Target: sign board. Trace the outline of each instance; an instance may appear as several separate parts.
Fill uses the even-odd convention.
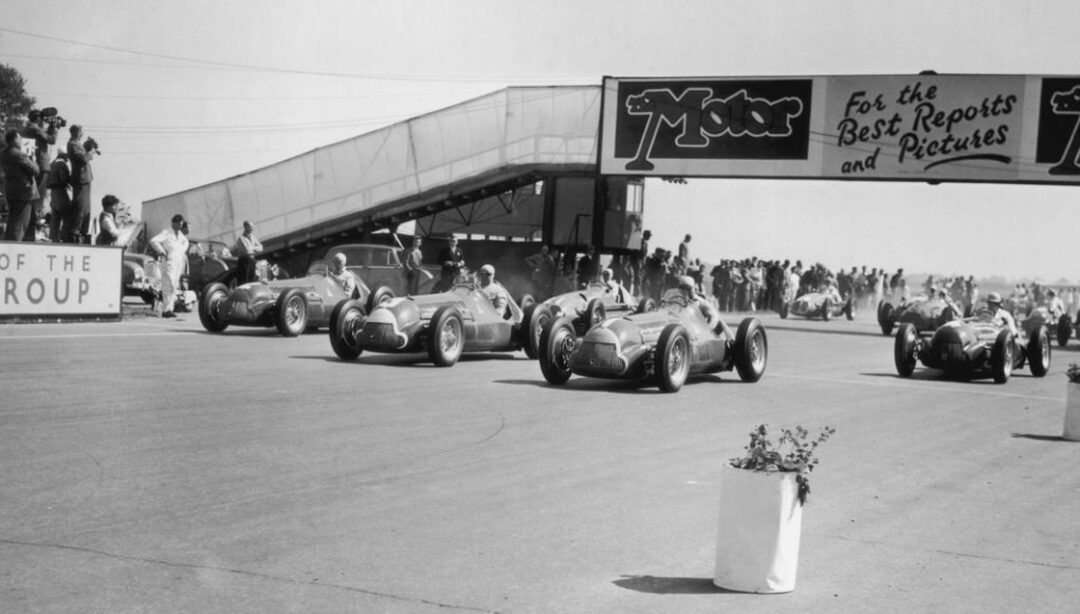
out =
[[[838,76],[750,78],[604,78],[600,170],[608,175],[817,178],[880,180],[1080,183],[1080,77],[1007,75],[928,75],[904,76]]]
[[[0,242],[0,319],[52,317],[99,317],[116,318],[120,317],[122,294],[122,248],[45,243],[19,242]]]

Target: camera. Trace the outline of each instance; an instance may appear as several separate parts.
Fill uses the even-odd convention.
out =
[[[66,119],[59,115],[57,109],[54,107],[48,107],[41,110],[41,116],[45,122],[52,127],[57,128],[64,128],[67,124]]]

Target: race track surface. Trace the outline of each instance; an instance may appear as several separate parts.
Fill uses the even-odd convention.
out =
[[[1020,370],[1008,383],[950,381],[920,367],[912,379],[897,378],[892,359],[893,338],[881,336],[869,313],[847,323],[760,316],[770,335],[769,365],[760,383],[743,385],[733,373],[693,378],[678,394],[662,394],[653,386],[575,378],[563,387],[550,386],[523,353],[468,356],[453,368],[435,368],[422,356],[363,355],[353,363],[336,359],[324,331],[288,340],[271,330],[234,328],[210,335],[191,313],[176,321],[137,317],[114,323],[0,325],[0,610],[8,612],[584,612],[639,613],[752,612],[1065,612],[1080,600],[1080,443],[1061,441],[1068,362],[1080,362],[1080,342],[1054,351],[1052,369],[1044,379]],[[804,519],[797,589],[783,596],[731,593],[712,587],[720,466],[743,450],[755,424],[837,428],[822,449]]]

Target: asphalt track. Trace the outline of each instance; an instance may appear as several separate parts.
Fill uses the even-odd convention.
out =
[[[573,378],[564,388],[546,385],[537,366],[519,353],[469,356],[452,368],[436,368],[417,356],[365,355],[353,363],[337,361],[323,332],[285,340],[269,330],[235,329],[209,335],[191,314],[178,321],[136,317],[117,323],[0,325],[0,612],[671,612],[1065,612],[1080,600],[1080,443],[1061,441],[1067,364],[1080,358],[1080,343],[1057,349],[1047,378],[1019,372],[1007,383],[950,381],[920,368],[912,379],[899,379],[892,365],[892,344],[863,313],[855,321],[820,322],[763,315],[770,342],[769,366],[759,384],[743,384],[732,374],[694,378],[678,394],[661,394],[653,387]],[[720,465],[741,451],[751,427],[762,422],[775,426],[834,426],[838,433],[822,447],[805,513],[797,590],[787,595],[727,593],[711,586]]]

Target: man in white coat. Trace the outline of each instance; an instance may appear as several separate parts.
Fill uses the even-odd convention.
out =
[[[149,243],[153,250],[160,256],[164,256],[164,263],[162,271],[162,318],[172,318],[176,316],[173,311],[180,285],[180,276],[184,272],[186,261],[186,254],[189,244],[187,237],[181,230],[184,220],[182,215],[176,213],[171,220],[171,228],[163,230],[152,238]]]

